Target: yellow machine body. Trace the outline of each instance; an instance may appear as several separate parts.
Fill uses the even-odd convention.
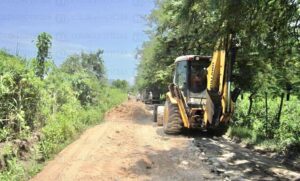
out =
[[[227,48],[224,44],[223,41],[223,48],[219,48],[220,46],[215,50],[212,57],[203,57],[195,55],[187,56],[182,56],[176,59],[175,62],[176,66],[179,66],[179,62],[185,61],[189,62],[200,61],[205,61],[209,60],[209,64],[208,67],[204,67],[206,74],[206,85],[205,90],[206,94],[204,98],[202,97],[199,104],[192,104],[188,101],[193,100],[190,98],[190,94],[186,93],[186,84],[183,84],[180,88],[180,85],[177,85],[175,80],[169,87],[169,92],[167,92],[166,97],[168,104],[165,105],[164,120],[164,124],[166,124],[170,118],[170,112],[169,108],[171,104],[176,106],[180,115],[183,127],[188,128],[200,127],[205,129],[208,128],[213,128],[217,127],[221,124],[226,124],[230,121],[234,108],[234,101],[232,100],[231,81],[230,77],[231,75],[232,59],[229,58]],[[187,76],[187,82],[190,81],[191,77],[192,76]],[[200,57],[198,59],[195,57]],[[190,73],[186,74],[190,75]]]

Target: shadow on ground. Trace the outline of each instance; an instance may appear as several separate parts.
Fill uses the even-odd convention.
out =
[[[140,174],[144,174],[149,176],[153,180],[225,180],[223,179],[235,180],[300,180],[300,171],[284,163],[275,157],[246,148],[223,137],[216,137],[204,131],[194,130],[184,131],[183,135],[173,136],[165,135],[161,127],[156,128],[157,135],[159,135],[160,139],[167,140],[179,138],[185,138],[191,143],[185,149],[157,150],[153,150],[146,153],[147,159],[137,161],[135,165],[130,168],[133,173]],[[147,115],[147,121],[153,117],[151,115]],[[137,122],[143,122],[139,118]],[[146,108],[151,110],[151,107]],[[155,125],[156,127],[156,123],[151,123]]]
[[[197,180],[222,180],[222,177],[219,175],[212,174],[209,168],[197,160],[197,155],[194,151],[190,150],[185,150],[173,148],[169,150],[153,150],[148,147],[148,151],[145,153],[146,157],[139,160],[135,162],[135,164],[129,167],[128,171],[134,174],[134,175],[146,177],[150,180],[162,180],[166,181],[171,180],[169,181],[180,180],[192,180],[190,181]]]
[[[174,135],[170,136],[164,134],[162,128],[158,128],[156,132],[161,138],[166,140],[178,137],[185,137],[190,140],[190,145],[184,150],[180,150],[184,153],[188,150],[192,149],[194,152],[193,156],[185,159],[189,162],[193,159],[193,161],[200,163],[210,170],[210,172],[218,176],[232,180],[242,180],[246,179],[253,180],[296,180],[300,179],[300,174],[298,169],[283,164],[280,159],[273,158],[268,155],[251,150],[233,142],[223,137],[216,137],[203,131],[186,131],[183,135],[175,136]],[[166,156],[171,154],[175,157],[179,156],[173,153],[181,154],[174,150],[170,150],[168,151],[156,152],[156,154],[148,154],[149,159],[155,159],[155,156],[160,157]],[[186,173],[186,180],[196,179],[187,173]],[[176,170],[177,174],[182,172],[181,168],[172,167]]]

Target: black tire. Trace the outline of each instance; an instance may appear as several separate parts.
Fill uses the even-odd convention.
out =
[[[153,117],[154,118],[153,121],[156,122],[157,122],[157,107],[159,106],[155,105],[154,104]]]
[[[164,120],[163,125],[163,129],[166,134],[172,134],[172,135],[176,134],[180,134],[182,132],[183,128],[183,123],[180,114],[178,106],[176,104],[172,104],[168,101],[166,101],[167,107],[168,105],[168,113],[167,120]]]
[[[166,111],[167,108],[168,110],[168,104],[166,100],[164,107],[163,115],[159,117],[158,116],[157,114],[157,126],[163,126],[164,118],[165,120],[165,115],[164,115]],[[156,110],[157,110],[158,113],[158,106]]]

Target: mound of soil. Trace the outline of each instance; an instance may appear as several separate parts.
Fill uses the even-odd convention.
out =
[[[111,110],[106,114],[105,119],[107,121],[126,121],[130,120],[135,121],[139,120],[142,121],[146,119],[147,117],[152,116],[150,112],[149,112],[144,104],[140,102],[132,101],[128,101],[116,107]]]

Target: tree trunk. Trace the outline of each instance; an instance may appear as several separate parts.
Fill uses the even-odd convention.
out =
[[[284,93],[282,93],[281,96],[280,104],[278,113],[277,122],[277,123],[276,127],[277,125],[277,129],[280,123],[280,119],[282,110],[284,95]]]
[[[253,92],[255,93],[251,93],[251,95],[249,97],[249,106],[247,115],[249,116],[251,114],[253,102],[253,96],[257,93]]]
[[[269,137],[268,122],[268,94],[269,93],[265,92],[265,130],[267,137]]]

